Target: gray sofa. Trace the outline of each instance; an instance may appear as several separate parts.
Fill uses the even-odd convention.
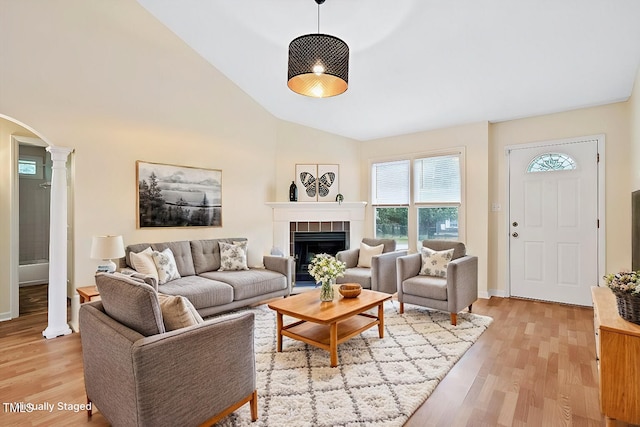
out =
[[[132,244],[126,248],[126,255],[120,267],[133,268],[130,258],[130,252],[138,253],[149,247],[159,252],[169,247],[175,258],[177,268],[181,278],[156,286],[157,291],[165,294],[185,296],[194,306],[200,315],[204,317],[246,306],[272,298],[289,295],[291,291],[293,260],[289,257],[263,256],[264,268],[252,268],[248,270],[230,271],[219,271],[221,258],[220,257],[219,242],[231,243],[248,240],[245,238],[216,239]]]

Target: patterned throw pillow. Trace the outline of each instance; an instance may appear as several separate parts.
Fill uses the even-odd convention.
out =
[[[234,242],[234,244],[219,242],[221,261],[221,265],[218,271],[233,270],[248,270],[246,250],[247,242],[243,241],[244,242]]]
[[[422,261],[422,268],[418,275],[434,276],[436,277],[447,278],[447,267],[453,256],[454,249],[442,251],[435,251],[429,248],[422,247],[421,251]]]
[[[173,280],[181,278],[180,274],[179,274],[174,256],[170,248],[167,248],[161,252],[154,251],[152,255],[155,264],[158,272],[158,284],[161,285]]]

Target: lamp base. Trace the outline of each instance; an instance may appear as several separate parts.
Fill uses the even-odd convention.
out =
[[[97,269],[97,272],[104,272],[111,273],[115,272],[116,268],[116,264],[111,260],[103,260],[103,264],[99,265]]]

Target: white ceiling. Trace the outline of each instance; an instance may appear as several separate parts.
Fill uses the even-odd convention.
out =
[[[364,140],[482,121],[494,122],[622,101],[629,97],[640,61],[640,0],[327,0],[320,8],[320,31],[343,39],[350,47],[349,89],[343,94],[332,98],[316,99],[295,94],[286,86],[288,44],[296,36],[317,32],[317,6],[314,0],[138,0],[140,4],[266,109],[278,118],[360,140]]]

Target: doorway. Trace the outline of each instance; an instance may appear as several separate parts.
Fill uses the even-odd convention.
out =
[[[591,305],[590,287],[598,284],[603,263],[600,244],[603,235],[602,204],[604,198],[602,181],[604,162],[598,162],[605,137],[599,136],[519,146],[513,146],[508,149],[509,185],[508,245],[509,251],[509,276],[510,294],[517,297],[587,306]]]

